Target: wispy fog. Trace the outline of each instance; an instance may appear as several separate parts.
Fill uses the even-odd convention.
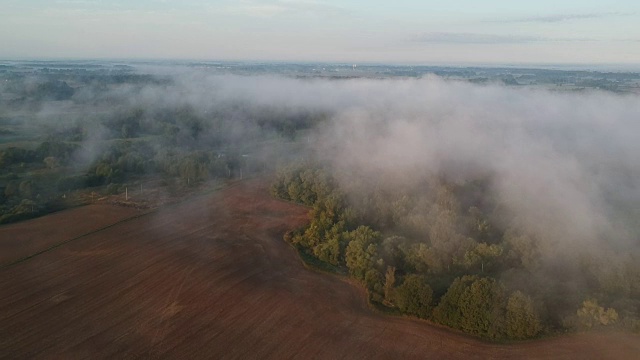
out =
[[[592,90],[566,92],[507,86],[498,84],[478,85],[431,76],[418,79],[361,79],[295,78],[272,76],[217,75],[202,71],[159,67],[143,69],[153,74],[152,81],[104,87],[80,86],[69,101],[40,105],[39,119],[62,118],[76,106],[84,106],[83,118],[72,118],[77,122],[110,113],[144,109],[144,123],[150,127],[165,109],[187,108],[204,121],[201,134],[192,144],[202,147],[216,146],[216,137],[225,136],[225,142],[241,146],[250,144],[262,130],[253,120],[257,118],[288,118],[290,122],[314,113],[323,115],[310,123],[315,129],[297,137],[312,156],[333,167],[345,189],[353,185],[353,177],[367,180],[379,188],[420,184],[426,177],[440,176],[459,183],[480,178],[491,179],[491,188],[500,205],[509,211],[510,218],[539,236],[562,245],[588,245],[605,242],[617,246],[637,244],[640,191],[637,180],[640,176],[640,140],[640,102],[637,95],[623,95]],[[108,131],[97,122],[87,128],[79,158],[87,165],[102,151],[101,141],[110,136]],[[261,156],[268,161],[273,161],[276,153],[263,148]]]
[[[637,241],[632,222],[640,196],[637,179],[640,175],[640,142],[636,140],[640,130],[640,103],[637,96],[627,96],[595,91],[563,92],[508,87],[500,85],[475,85],[464,82],[446,81],[436,77],[406,80],[334,80],[223,76],[219,77],[199,77],[195,75],[179,83],[179,98],[205,107],[238,102],[293,111],[320,111],[330,114],[329,121],[322,123],[310,146],[318,157],[339,169],[345,186],[349,185],[351,176],[384,179],[384,187],[416,182],[428,175],[445,176],[458,182],[491,176],[492,187],[503,206],[532,231],[561,244],[586,245],[601,241]],[[140,93],[144,101],[150,101],[152,90]]]

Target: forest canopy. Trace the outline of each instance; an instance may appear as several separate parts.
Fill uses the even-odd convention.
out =
[[[640,296],[640,265],[638,254],[617,254],[609,249],[608,258],[592,249],[575,249],[572,254],[566,253],[520,225],[519,221],[498,205],[491,196],[486,178],[458,184],[441,179],[426,179],[424,184],[384,192],[377,187],[352,199],[324,169],[304,164],[282,169],[272,187],[274,196],[312,206],[310,225],[289,234],[284,238],[301,251],[331,265],[338,272],[343,268],[369,290],[370,301],[379,306],[433,321],[472,334],[492,339],[527,339],[543,333],[619,325],[638,330],[638,308]],[[625,273],[612,272],[605,262],[615,262]],[[548,257],[547,251],[554,253],[553,259]]]

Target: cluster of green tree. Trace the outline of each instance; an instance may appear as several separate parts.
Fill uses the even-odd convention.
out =
[[[354,228],[355,222],[351,211],[345,207],[344,196],[338,192],[337,187],[323,170],[300,167],[295,167],[279,172],[279,179],[273,183],[271,190],[272,194],[280,198],[297,202],[313,207],[311,223],[304,231],[288,235],[290,242],[305,249],[321,260],[333,265],[338,266],[345,264],[345,256],[346,248],[351,239],[365,237],[373,235],[368,227]]]
[[[232,170],[239,166],[237,158],[209,151],[198,150],[189,152],[164,152],[157,154],[155,162],[157,170],[167,175],[179,178],[185,185],[191,185],[205,181],[214,178],[223,178],[232,176]]]
[[[321,123],[326,117],[323,115],[308,111],[303,111],[293,112],[289,109],[284,109],[264,107],[250,109],[250,117],[257,119],[256,124],[263,130],[273,131],[289,139],[294,139],[300,130],[309,129]]]
[[[175,107],[166,107],[155,109],[145,109],[141,107],[134,107],[106,114],[99,120],[102,127],[110,132],[110,139],[126,139],[150,136],[157,136],[165,145],[194,149],[206,147],[211,148],[223,147],[231,142],[248,144],[259,141],[269,134],[275,134],[292,140],[299,130],[306,129],[322,120],[323,116],[309,112],[291,114],[282,109],[274,109],[266,107],[247,106],[246,108],[225,107],[204,112],[197,112],[194,107],[187,105],[182,105]]]
[[[0,168],[4,174],[0,179],[0,223],[12,222],[41,215],[61,208],[60,202],[52,200],[57,192],[55,185],[59,177],[58,172],[61,167],[68,165],[78,148],[75,144],[52,140],[43,141],[35,150],[14,147],[10,147],[0,151]]]
[[[10,222],[42,215],[61,208],[60,199],[68,192],[85,188],[102,187],[107,192],[120,188],[122,184],[143,178],[162,178],[177,186],[194,186],[210,179],[238,177],[257,171],[258,167],[252,163],[251,158],[236,151],[205,150],[165,142],[153,137],[146,137],[130,139],[122,134],[124,138],[107,140],[94,144],[99,146],[99,154],[84,154],[85,149],[75,142],[60,141],[51,135],[34,149],[10,147],[0,151],[0,168],[5,174],[0,177],[0,223]],[[143,111],[130,111],[125,119],[142,119]],[[83,163],[82,157],[94,155],[89,164]],[[194,116],[184,114],[183,119],[190,118],[194,121]]]
[[[75,90],[64,81],[56,80],[51,80],[53,81],[48,81],[38,84],[32,93],[29,93],[28,96],[39,100],[43,99],[60,101],[61,100],[67,100],[71,98],[74,94]]]
[[[35,162],[40,163],[44,162],[48,165],[52,165],[67,162],[73,154],[78,149],[78,145],[71,143],[64,142],[56,140],[42,142],[35,150],[14,147],[10,147],[0,151],[0,169],[9,169],[12,165]]]
[[[491,277],[480,277],[476,275],[466,275],[455,279],[433,312],[434,319],[440,323],[472,334],[494,339],[524,339],[533,337],[541,331],[541,325],[538,313],[531,298],[520,291],[513,291],[508,297],[504,286]]]
[[[66,81],[58,76],[45,76],[38,78],[25,79],[24,75],[13,74],[13,76],[9,76],[5,79],[6,86],[5,91],[12,93],[16,96],[15,100],[19,102],[31,101],[59,101],[71,99],[75,92],[75,89],[69,85]]]
[[[0,187],[0,224],[22,220],[42,215],[65,208],[68,204],[65,205],[65,201],[57,196],[58,191],[53,185],[58,176],[54,174],[42,174],[20,177],[14,173],[10,173],[2,177],[2,181],[5,185]]]
[[[36,73],[16,72],[8,72],[4,74],[5,86],[6,91],[16,95],[20,101],[32,101],[51,100],[56,101],[73,99],[77,87],[91,86],[100,89],[113,84],[146,85],[165,85],[170,82],[167,78],[146,74],[138,74],[131,72],[131,69],[108,70],[94,69],[90,71],[86,69],[49,69],[45,68]]]
[[[110,147],[102,151],[87,170],[80,174],[64,176],[58,182],[58,189],[62,191],[74,190],[85,187],[124,183],[143,176],[156,176],[180,179],[184,185],[195,185],[214,178],[228,178],[236,175],[236,169],[240,169],[244,164],[241,156],[201,150],[186,150],[175,147],[164,148],[150,141],[140,140],[133,141],[125,140],[113,141]]]
[[[489,339],[528,339],[548,332],[624,324],[637,328],[640,303],[640,268],[637,257],[615,258],[620,270],[581,255],[577,266],[566,264],[549,267],[542,255],[543,242],[534,235],[525,231],[506,216],[489,196],[487,179],[458,184],[441,179],[430,179],[417,188],[389,190],[374,186],[366,186],[353,179],[348,192],[329,175],[329,171],[303,164],[280,170],[270,190],[277,197],[311,206],[311,221],[307,227],[287,234],[285,239],[300,250],[337,270],[343,269],[367,288],[371,301],[379,306],[422,318]],[[587,279],[584,287],[576,287],[576,278]],[[608,310],[598,306],[596,299],[611,306]],[[603,256],[601,261],[612,261],[614,256]],[[625,313],[620,317],[614,308]]]
[[[77,146],[58,142],[44,142],[35,150],[27,150],[16,148],[9,148],[0,152],[2,167],[8,172],[0,178],[0,224],[38,216],[63,208],[65,195],[71,191],[88,188],[101,187],[108,193],[122,184],[146,177],[156,177],[179,180],[178,186],[193,186],[214,178],[227,178],[238,175],[244,165],[243,157],[199,150],[187,151],[177,148],[164,149],[146,141],[132,141],[123,140],[113,142],[87,167],[76,168],[72,158]]]

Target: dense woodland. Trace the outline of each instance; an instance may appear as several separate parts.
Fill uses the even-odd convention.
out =
[[[596,253],[576,248],[572,258],[567,257],[561,263],[549,262],[542,247],[549,246],[534,233],[527,233],[519,227],[517,219],[511,219],[490,196],[489,179],[480,179],[459,184],[439,178],[426,179],[418,186],[385,191],[375,185],[371,186],[349,186],[358,193],[344,191],[331,175],[331,170],[317,165],[302,164],[282,169],[272,187],[274,196],[311,206],[311,222],[308,227],[287,234],[285,239],[299,249],[303,255],[318,259],[322,268],[338,272],[345,271],[365,286],[374,305],[386,311],[395,311],[425,319],[489,339],[525,339],[561,331],[619,327],[640,330],[638,307],[640,303],[640,263],[637,254]],[[582,274],[582,281],[577,281],[576,273]]]

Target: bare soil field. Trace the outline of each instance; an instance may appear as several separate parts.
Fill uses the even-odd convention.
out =
[[[411,358],[424,359],[640,359],[640,336],[620,333],[579,334],[510,345],[491,344],[416,320],[386,316],[370,311],[362,290],[338,277],[314,272],[303,267],[295,251],[281,239],[285,231],[306,223],[308,209],[270,198],[265,186],[253,181],[124,221],[110,207],[88,206],[0,228],[0,249],[3,262],[51,246],[51,235],[74,240],[0,270],[0,358],[152,358],[329,359]],[[81,228],[83,212],[98,214],[93,227]],[[140,215],[131,209],[120,208],[122,217]],[[55,232],[61,224],[69,224],[68,232]]]
[[[74,208],[51,214],[33,221],[25,221],[0,227],[0,266],[6,265],[60,243],[116,223],[142,213],[142,212],[133,208],[128,208],[104,204],[94,205]]]

